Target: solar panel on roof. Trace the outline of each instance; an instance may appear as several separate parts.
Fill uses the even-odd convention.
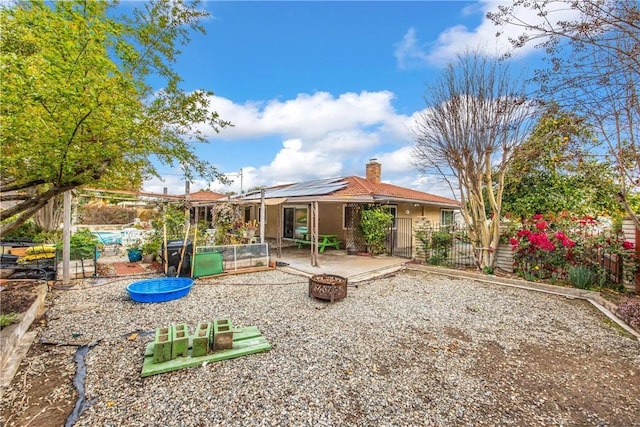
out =
[[[314,196],[325,195],[344,188],[347,186],[347,182],[341,177],[336,178],[329,178],[303,182],[292,184],[288,186],[269,189],[265,189],[265,198],[297,197],[304,196]],[[260,192],[248,194],[243,197],[244,200],[253,199],[260,199]]]

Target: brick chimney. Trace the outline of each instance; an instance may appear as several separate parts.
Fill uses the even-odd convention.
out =
[[[366,179],[374,183],[381,183],[381,165],[376,158],[372,158],[366,165]]]

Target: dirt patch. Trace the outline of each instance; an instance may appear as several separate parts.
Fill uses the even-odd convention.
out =
[[[46,427],[54,425],[64,425],[75,404],[76,394],[73,379],[75,372],[75,363],[73,359],[77,347],[69,346],[64,347],[47,345],[34,342],[12,381],[13,385],[18,387],[2,393],[0,426],[25,426]],[[22,314],[31,308],[38,295],[38,289],[43,282],[39,280],[9,280],[1,283],[0,300],[0,313],[4,314],[13,313]],[[37,330],[46,325],[45,319],[43,315],[34,321],[30,327],[30,331]]]
[[[534,344],[523,344],[520,348],[506,352],[496,343],[485,343],[481,356],[482,363],[477,365],[472,374],[480,376],[497,399],[511,404],[501,406],[503,410],[526,417],[527,408],[548,407],[551,413],[556,407],[568,414],[567,425],[598,425],[602,422],[596,414],[609,414],[611,425],[637,425],[637,404],[635,390],[640,389],[640,373],[634,365],[617,359],[607,352],[587,351],[572,348],[570,343],[541,346]]]
[[[1,406],[1,426],[23,426],[44,427],[65,425],[66,420],[73,410],[77,397],[73,381],[75,370],[74,355],[77,347],[69,346],[56,346],[33,343],[23,363],[13,379],[11,390],[3,394]]]
[[[20,314],[26,312],[36,300],[38,292],[38,286],[43,282],[38,280],[8,280],[0,284],[0,313],[5,315],[11,313],[15,313]]]
[[[111,277],[126,276],[140,274],[160,274],[164,273],[164,269],[163,264],[157,261],[154,261],[150,263],[130,262],[97,262],[96,270],[98,277]]]
[[[29,349],[12,381],[12,388],[2,391],[0,426],[25,426],[46,427],[56,425],[63,425],[74,407],[77,398],[73,378],[75,374],[75,346],[59,346],[40,344],[37,337]],[[3,282],[0,286],[4,288],[0,293],[0,307],[3,314],[14,312],[21,314],[27,311],[37,299],[38,289],[43,282],[38,280],[29,281],[18,280]],[[30,326],[29,331],[38,331],[47,326],[45,316],[40,315]],[[50,304],[51,294],[47,294],[45,305]]]

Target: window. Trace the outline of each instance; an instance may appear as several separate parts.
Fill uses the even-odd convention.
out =
[[[441,226],[452,225],[454,224],[454,211],[449,209],[441,209],[441,216],[440,223]]]
[[[386,212],[390,213],[393,216],[394,220],[397,216],[397,206],[393,205],[386,205],[381,208]]]
[[[249,222],[252,218],[251,219],[252,207],[250,206],[246,206],[248,207],[244,207],[244,222]]]

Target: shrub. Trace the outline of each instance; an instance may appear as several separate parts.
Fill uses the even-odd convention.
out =
[[[90,203],[78,208],[78,221],[82,224],[127,224],[133,222],[136,215],[136,210],[131,208],[101,203]]]
[[[440,265],[444,264],[445,259],[439,256],[435,255],[433,255],[428,259],[428,263],[432,265]]]
[[[449,251],[451,247],[452,241],[452,235],[447,231],[439,231],[433,233],[432,238],[432,246],[436,256],[441,257],[439,258],[447,259],[449,255]]]
[[[591,284],[598,282],[600,286],[607,284],[607,275],[601,264],[606,260],[613,260],[617,263],[632,266],[635,262],[633,243],[625,241],[620,231],[602,232],[602,224],[592,217],[575,218],[565,214],[554,217],[534,216],[529,220],[523,222],[522,227],[510,240],[514,253],[514,263],[517,274],[530,280],[554,280],[558,279],[579,280],[576,274],[584,279],[588,273],[584,271],[574,273],[573,279],[567,275],[575,266],[588,266],[591,270]],[[633,267],[625,267],[623,271],[627,279],[636,271]],[[579,286],[584,286],[581,281]]]
[[[70,257],[72,260],[87,259],[93,259],[96,251],[96,247],[99,243],[98,239],[89,229],[80,229],[70,237]],[[60,252],[62,249],[62,243],[59,242],[55,245]]]
[[[594,282],[594,275],[590,268],[585,266],[577,266],[569,268],[568,273],[568,281],[574,286],[581,289],[588,289]]]
[[[635,329],[640,329],[640,299],[628,299],[619,305],[615,313],[624,321],[628,324]]]
[[[9,232],[5,233],[1,236],[3,241],[19,241],[21,240],[28,241],[32,240],[34,236],[44,231],[42,228],[35,224],[35,222],[31,219],[14,229]],[[11,218],[6,221],[10,222],[12,220]]]
[[[389,213],[378,207],[370,209],[367,209],[362,212],[362,216],[360,226],[361,231],[365,238],[366,243],[373,254],[380,254],[386,252],[386,242],[389,231],[393,224],[393,216]]]

